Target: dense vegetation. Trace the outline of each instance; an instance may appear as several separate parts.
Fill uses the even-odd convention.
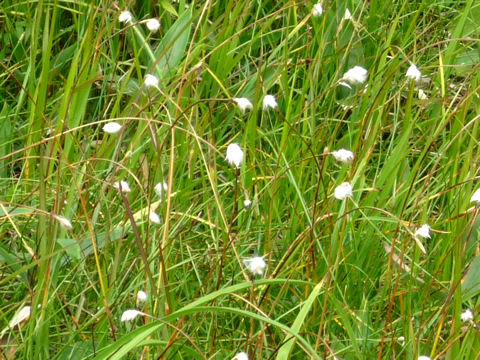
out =
[[[477,359],[480,352],[480,334],[476,323],[480,292],[479,195],[474,193],[479,186],[479,113],[480,2],[472,0],[326,0],[319,6],[307,0],[99,1],[39,0],[21,2],[2,0],[0,10],[0,359],[231,359],[243,351],[252,359],[417,359],[422,355],[437,359]]]

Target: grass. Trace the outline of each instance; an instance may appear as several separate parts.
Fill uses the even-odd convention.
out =
[[[30,2],[3,1],[0,7],[0,98],[0,359],[230,359],[243,350],[252,359],[416,359],[423,354],[435,359],[477,359],[480,348],[478,325],[480,260],[478,208],[469,200],[478,186],[479,92],[479,4],[474,0],[323,1],[323,15],[312,17],[312,1],[120,1],[64,2],[45,0]],[[368,70],[367,82],[349,89],[338,84],[345,72],[357,64]],[[225,161],[227,145],[236,142],[246,154],[239,170]],[[263,276],[252,276],[243,260],[262,255],[267,265]],[[334,199],[334,189],[344,181],[353,184],[353,196],[343,200]],[[356,155],[350,166],[334,160],[332,150],[349,149]],[[419,67],[423,77],[417,84],[404,76],[411,63]],[[267,111],[261,108],[265,94],[275,94],[279,108]],[[246,96],[254,107],[243,114],[231,99]],[[30,316],[9,327],[11,320],[24,306],[30,306]],[[143,312],[133,321],[120,322],[123,312],[132,308]],[[151,17],[159,18],[161,30],[151,34],[144,23]],[[108,134],[101,128],[114,120],[123,126],[118,133]],[[414,236],[423,223],[431,226],[431,239]],[[159,78],[159,88],[143,86],[147,73]],[[119,14],[128,8],[134,19],[126,24],[118,21]],[[114,183],[127,180],[132,192],[120,192]],[[169,185],[159,197],[154,186],[164,181]],[[150,211],[160,214],[161,225],[148,220]],[[143,289],[149,297],[142,305],[135,297]],[[474,319],[462,322],[461,314],[470,308]],[[420,101],[417,89],[422,89],[428,98]],[[348,7],[353,19],[342,19]],[[61,225],[60,215],[72,222]]]

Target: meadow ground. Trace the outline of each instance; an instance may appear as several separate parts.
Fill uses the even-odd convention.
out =
[[[319,4],[305,0],[102,1],[4,0],[0,5],[0,359],[361,359],[479,359],[480,333],[477,325],[480,293],[479,194],[479,113],[480,2],[472,0],[326,0]]]

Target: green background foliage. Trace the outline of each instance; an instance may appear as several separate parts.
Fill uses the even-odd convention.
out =
[[[57,359],[230,359],[243,350],[253,359],[417,359],[421,354],[437,359],[474,359],[480,351],[477,317],[479,281],[478,209],[469,200],[478,185],[480,4],[472,0],[324,1],[321,17],[312,17],[313,1],[226,0],[222,1],[18,1],[2,0],[0,10],[0,358]],[[349,89],[338,84],[344,73],[357,64],[369,70],[367,83]],[[236,141],[246,153],[240,170],[224,161],[227,146]],[[264,276],[252,277],[242,260],[262,255],[268,265]],[[333,197],[334,188],[346,180],[353,185],[353,197],[340,202]],[[336,162],[330,153],[341,148],[352,149],[356,158],[350,166]],[[11,318],[25,305],[31,306],[31,319],[9,329]],[[254,107],[243,115],[231,99],[247,96]],[[264,112],[261,101],[266,94],[275,94],[279,108]],[[137,307],[145,314],[130,322],[120,322],[123,311]],[[413,62],[424,75],[418,84],[404,76]],[[426,222],[432,227],[431,238],[415,240],[414,232]],[[153,16],[160,20],[161,30],[150,34],[144,23]],[[114,120],[123,126],[117,134],[106,134],[101,127]],[[146,73],[159,77],[159,88],[148,88],[143,84]],[[120,12],[129,9],[135,18],[126,25],[117,21]],[[113,184],[125,179],[133,191],[122,194]],[[160,226],[147,220],[149,211],[155,211],[163,218]],[[155,184],[165,181],[170,186],[160,197],[154,191]],[[73,229],[61,228],[56,214],[70,219]],[[135,303],[139,289],[150,295],[143,306]],[[460,314],[468,308],[473,311],[474,321],[462,322]],[[245,199],[253,200],[249,209],[242,206]],[[347,7],[354,18],[343,19]],[[429,99],[417,98],[421,88]]]

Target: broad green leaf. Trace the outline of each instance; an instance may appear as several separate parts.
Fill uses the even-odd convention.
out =
[[[112,360],[116,359],[120,359],[130,351],[135,348],[139,346],[144,340],[154,332],[161,328],[165,324],[158,322],[153,322],[151,323],[136,329],[130,332],[126,335],[121,338],[116,342],[108,346],[102,350],[95,356],[95,360],[107,359]]]
[[[65,250],[68,255],[72,258],[76,260],[80,260],[82,256],[81,255],[80,246],[79,248],[78,244],[75,239],[65,238],[58,238],[57,241]]]
[[[161,0],[160,3],[163,8],[168,12],[175,16],[178,16],[178,14],[174,7],[170,4],[172,3],[166,0]]]
[[[462,285],[462,295],[464,300],[467,300],[476,295],[480,294],[480,256],[476,256],[472,262],[469,269],[465,279]]]
[[[185,54],[190,34],[190,30],[192,18],[192,11],[190,9],[182,14],[164,36],[155,52],[157,75],[159,78],[163,78],[171,73],[179,64]]]

